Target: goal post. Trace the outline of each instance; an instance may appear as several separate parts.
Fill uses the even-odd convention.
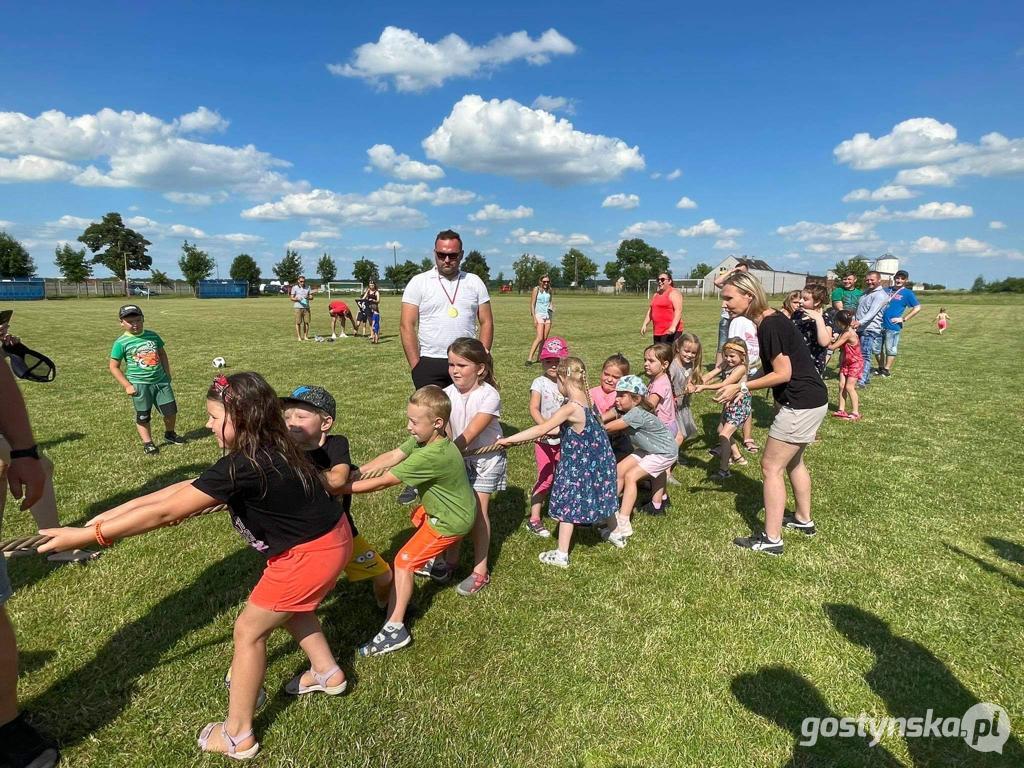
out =
[[[353,294],[360,295],[364,292],[364,287],[362,283],[358,281],[331,281],[326,284],[327,294],[328,298],[332,298],[336,294],[342,295],[347,294]]]
[[[687,296],[698,296],[703,300],[705,296],[705,283],[703,279],[688,279],[674,279],[673,284],[680,292]],[[657,288],[657,279],[649,279],[647,287],[647,298],[649,300]]]

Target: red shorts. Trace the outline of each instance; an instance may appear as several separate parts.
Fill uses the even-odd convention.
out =
[[[344,515],[336,527],[319,538],[295,546],[283,553],[269,558],[262,576],[250,595],[249,601],[261,609],[278,612],[306,612],[315,610],[326,596],[334,587],[352,554],[352,533]]]
[[[413,571],[441,554],[453,544],[462,540],[463,536],[444,536],[440,534],[432,527],[427,519],[424,507],[420,505],[414,511],[412,517],[412,524],[418,528],[416,532],[395,556],[394,569]]]

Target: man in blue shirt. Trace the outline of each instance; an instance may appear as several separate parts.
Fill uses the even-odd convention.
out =
[[[863,388],[869,384],[872,370],[872,360],[875,355],[878,359],[878,366],[882,367],[882,313],[889,300],[889,295],[881,284],[881,274],[876,271],[869,271],[864,279],[867,289],[858,302],[854,323],[852,325],[860,336],[861,351],[864,359],[864,369],[857,386]]]
[[[905,323],[921,311],[920,303],[912,290],[906,286],[909,276],[905,270],[900,270],[894,274],[892,287],[888,289],[889,300],[883,311],[882,323],[883,341],[885,356],[885,366],[878,369],[877,374],[886,377],[891,376],[891,370],[898,352],[899,338]],[[907,309],[911,310],[905,315]]]

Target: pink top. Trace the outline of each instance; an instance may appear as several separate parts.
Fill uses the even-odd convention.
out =
[[[599,413],[603,414],[614,406],[615,396],[615,392],[606,393],[601,386],[596,386],[589,390],[590,397]]]
[[[671,381],[669,377],[666,373],[660,374],[651,381],[648,388],[650,394],[657,394],[660,398],[659,403],[655,410],[655,414],[661,422],[667,426],[671,425],[675,427],[675,411],[672,392]]]
[[[684,325],[681,312],[677,327],[673,329],[669,327],[674,314],[674,308],[672,303],[671,296],[675,289],[670,289],[663,293],[655,293],[651,300],[650,307],[650,313],[654,335],[665,335],[684,330]]]

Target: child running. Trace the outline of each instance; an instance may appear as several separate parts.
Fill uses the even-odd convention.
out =
[[[325,388],[302,385],[281,400],[285,422],[292,437],[305,452],[308,458],[321,473],[321,480],[329,494],[336,495],[349,479],[351,470],[357,469],[351,459],[348,439],[342,435],[329,435],[336,417],[336,400]],[[348,522],[353,538],[352,555],[344,570],[347,580],[351,583],[372,579],[374,595],[379,607],[386,607],[390,593],[392,578],[391,570],[386,562],[358,531],[351,515],[351,494],[344,494],[341,498],[342,512]]]
[[[634,452],[620,461],[617,466],[617,488],[621,496],[619,511],[602,533],[603,537],[619,549],[625,547],[627,538],[633,534],[630,517],[637,498],[637,482],[647,477],[657,478],[669,470],[678,457],[678,449],[672,436],[664,425],[650,410],[646,400],[647,388],[639,377],[632,375],[622,376],[616,386],[615,407],[620,416],[604,425],[608,432],[626,431],[634,447]]]
[[[939,312],[935,319],[936,325],[940,336],[942,336],[949,323],[949,316],[945,307],[939,309]]]
[[[565,402],[559,387],[557,373],[559,362],[569,356],[568,346],[562,337],[553,336],[544,340],[539,353],[539,360],[544,374],[535,378],[530,387],[530,412],[535,424],[539,425],[550,419]],[[541,520],[542,508],[551,488],[560,452],[560,439],[556,434],[540,437],[534,445],[535,460],[537,467],[537,479],[531,493],[531,508],[526,527],[533,534],[543,538],[549,537],[550,533]]]
[[[208,426],[226,454],[195,481],[182,481],[96,516],[83,528],[50,528],[42,532],[52,538],[39,551],[64,551],[95,542],[102,546],[176,522],[213,505],[227,503],[233,525],[249,545],[268,558],[266,567],[235,624],[227,720],[206,725],[198,739],[201,751],[222,753],[234,759],[252,759],[260,749],[253,732],[253,718],[266,669],[266,640],[273,630],[284,625],[309,658],[312,667],[287,684],[286,692],[296,695],[318,692],[336,695],[348,687],[314,612],[325,596],[332,590],[352,551],[351,532],[338,506],[324,490],[315,468],[289,436],[275,392],[257,373],[245,372],[216,378],[207,393]]]
[[[407,430],[411,437],[398,448],[380,455],[360,468],[364,474],[386,469],[380,477],[352,480],[339,490],[343,493],[366,493],[402,484],[418,488],[423,503],[413,511],[412,521],[416,531],[397,554],[394,564],[394,577],[387,620],[378,634],[358,650],[361,656],[380,655],[396,651],[408,645],[413,638],[404,623],[406,611],[413,593],[414,572],[460,541],[473,527],[476,516],[476,499],[467,476],[462,454],[445,435],[453,406],[441,387],[428,385],[413,392],[407,406]]]
[[[648,405],[676,441],[678,430],[675,415],[675,404],[671,379],[669,375],[669,371],[673,356],[672,345],[665,343],[657,343],[647,347],[644,352],[644,370],[649,379],[646,401]],[[671,468],[652,482],[652,498],[642,509],[650,514],[659,515],[664,513],[664,507],[670,504],[665,489],[666,483],[671,476]]]
[[[449,433],[456,448],[463,453],[495,444],[502,436],[500,424],[501,402],[493,372],[493,361],[483,344],[474,337],[460,337],[448,347],[448,371],[453,383],[443,390],[451,403]],[[474,553],[474,569],[456,588],[457,593],[464,596],[474,595],[489,584],[488,557],[490,534],[489,505],[491,494],[507,488],[507,462],[503,451],[489,453],[464,457],[466,472],[476,496],[476,514],[471,533]],[[439,583],[447,583],[455,572],[459,558],[460,544],[456,543],[448,549],[445,560],[435,564],[430,576]]]
[[[688,440],[695,436],[698,431],[691,409],[691,397],[699,381],[702,364],[702,347],[699,337],[689,332],[683,332],[673,345],[673,358],[669,368],[669,372],[674,396],[674,406],[676,426],[675,442],[680,448]]]
[[[602,418],[603,423],[617,418],[618,414],[615,410],[616,386],[621,377],[630,374],[630,364],[628,359],[618,352],[607,358],[603,365],[599,385],[590,389],[588,394]],[[617,463],[634,451],[627,435],[623,432],[608,433]]]
[[[863,371],[863,366],[867,363],[863,356],[856,330],[850,327],[855,315],[848,310],[841,310],[835,316],[835,326],[840,335],[828,346],[831,350],[841,349],[839,376],[838,409],[832,413],[832,417],[858,422],[861,418],[859,410],[859,396],[856,385]],[[850,398],[851,412],[846,411],[846,397]]]
[[[744,465],[748,463],[732,440],[734,434],[750,418],[752,410],[750,393],[746,392],[742,397],[724,404],[721,418],[718,426],[719,446],[710,452],[719,457],[719,470],[712,476],[716,479],[725,479],[731,476],[729,465]],[[748,351],[743,339],[736,337],[728,340],[722,350],[723,359],[721,365],[715,368],[704,378],[707,382],[717,377],[721,380],[716,383],[703,383],[695,387],[695,391],[717,390],[727,385],[746,384]]]
[[[548,515],[559,522],[557,548],[538,555],[541,563],[563,568],[568,568],[571,542],[576,525],[593,525],[614,516],[616,507],[615,462],[610,443],[588,393],[585,363],[577,357],[566,357],[559,360],[557,368],[558,387],[566,402],[547,421],[499,441],[505,447],[542,437],[555,428],[560,429],[561,455],[556,468],[550,495]]]

